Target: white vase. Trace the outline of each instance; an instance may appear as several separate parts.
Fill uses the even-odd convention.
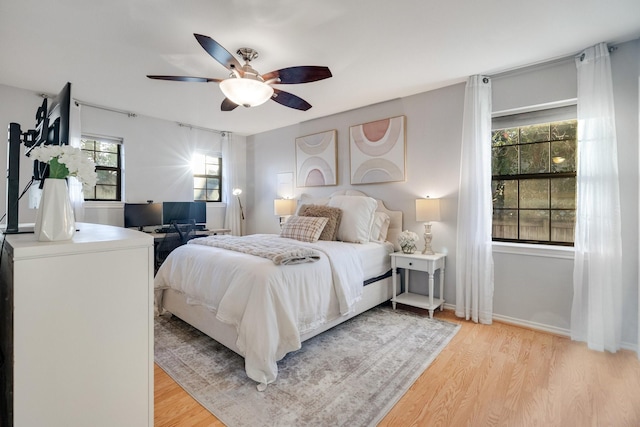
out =
[[[68,240],[72,238],[75,232],[75,223],[73,210],[71,204],[66,180],[47,178],[45,180],[34,229],[36,239],[40,241],[55,241]]]

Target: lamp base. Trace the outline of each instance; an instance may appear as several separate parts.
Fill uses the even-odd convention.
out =
[[[282,228],[288,219],[290,215],[285,215],[287,216],[280,216],[279,219],[279,223],[281,228]]]
[[[425,243],[425,247],[422,252],[422,254],[427,255],[433,255],[436,253],[432,250],[431,245],[432,238],[431,229],[431,224],[429,223],[425,223],[424,239]]]

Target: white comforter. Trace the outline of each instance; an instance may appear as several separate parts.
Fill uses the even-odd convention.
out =
[[[319,262],[293,265],[276,265],[269,259],[207,246],[192,244],[182,246],[173,251],[160,268],[154,281],[157,293],[164,289],[171,288],[185,294],[189,303],[202,305],[215,312],[218,320],[235,326],[238,334],[237,346],[245,358],[245,369],[249,377],[263,384],[273,383],[277,375],[277,363],[284,355],[301,347],[300,336],[339,315],[331,311],[332,296],[338,300],[340,314],[348,314],[362,295],[364,278],[361,263],[353,245],[337,242],[321,241],[312,244],[286,239],[291,242],[316,249],[321,254]],[[273,235],[257,235],[265,238],[273,238]]]

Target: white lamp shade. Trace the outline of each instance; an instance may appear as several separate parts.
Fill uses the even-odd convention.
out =
[[[226,97],[236,104],[248,107],[258,106],[266,102],[273,95],[274,91],[271,86],[259,80],[248,78],[233,78],[224,79],[219,85],[221,90]]]
[[[295,211],[295,199],[274,199],[274,215],[283,216],[292,215]]]
[[[416,221],[421,222],[440,221],[440,200],[438,199],[424,198],[426,199],[416,199]]]

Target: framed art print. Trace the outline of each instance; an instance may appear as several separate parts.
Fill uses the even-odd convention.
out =
[[[297,187],[303,187],[326,186],[337,185],[337,130],[331,130],[323,132],[296,138],[295,142],[296,148],[296,169]]]
[[[277,174],[277,198],[289,199],[294,198],[293,183],[293,172],[283,172]]]
[[[351,184],[368,184],[401,181],[405,181],[405,116],[400,116],[362,124],[350,127],[350,168]]]

